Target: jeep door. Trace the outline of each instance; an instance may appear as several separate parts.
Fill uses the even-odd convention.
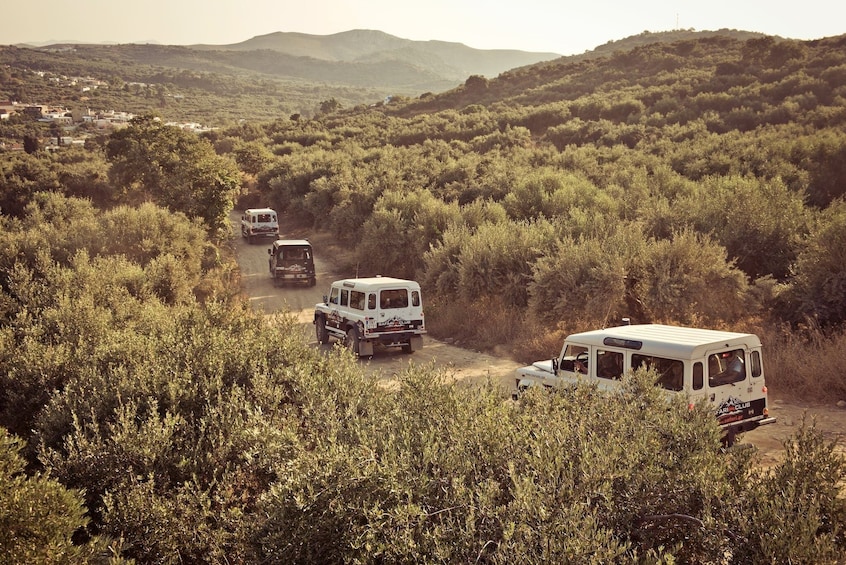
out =
[[[750,401],[751,386],[749,382],[749,374],[745,348],[737,346],[730,350],[709,351],[706,356],[705,377],[709,400],[716,406],[718,421],[722,424],[741,421],[746,418],[751,406]]]
[[[329,313],[325,321],[326,327],[331,329],[338,330],[345,334],[346,330],[342,327],[343,323],[343,318],[340,312],[340,305],[346,306],[348,302],[349,292],[347,289],[342,289],[336,285],[330,288],[330,294],[327,303],[330,309]]]

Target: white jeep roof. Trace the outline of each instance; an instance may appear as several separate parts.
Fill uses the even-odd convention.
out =
[[[336,281],[333,284],[344,286],[349,288],[362,287],[408,286],[418,288],[419,284],[415,281],[390,277],[375,276],[377,277],[356,278],[344,279]]]
[[[274,209],[268,208],[257,208],[253,209],[246,209],[245,212],[247,214],[266,213],[270,213],[274,214],[276,213]]]
[[[760,339],[754,334],[656,324],[641,324],[614,327],[573,334],[567,337],[566,341],[587,345],[618,347],[635,350],[645,354],[684,359],[701,358],[707,351],[736,346],[761,347]],[[621,341],[615,344],[615,339]]]
[[[311,246],[311,242],[306,239],[278,239],[273,242],[274,245],[279,246]]]

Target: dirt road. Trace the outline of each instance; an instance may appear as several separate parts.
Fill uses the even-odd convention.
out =
[[[243,290],[255,308],[269,314],[286,311],[296,315],[302,327],[304,338],[317,347],[312,321],[314,306],[328,290],[331,282],[340,278],[351,277],[355,273],[337,272],[333,264],[327,261],[325,251],[330,239],[314,239],[317,282],[316,287],[293,287],[275,288],[269,274],[268,255],[269,241],[250,245],[240,235],[238,212],[230,216],[232,221],[236,256],[241,272]],[[515,369],[522,365],[515,361],[457,347],[426,336],[423,349],[409,356],[398,350],[381,350],[372,359],[360,361],[366,370],[386,380],[403,371],[411,363],[420,366],[430,364],[444,369],[456,380],[470,383],[483,382],[489,378],[504,388],[509,386]],[[808,405],[793,401],[783,391],[770,391],[770,413],[777,418],[777,422],[740,436],[740,441],[754,444],[765,466],[777,461],[783,452],[783,441],[795,433],[805,416],[816,421],[818,428],[824,431],[828,437],[838,440],[846,448],[846,409],[831,405]],[[311,237],[303,231],[285,231],[283,226],[282,237],[293,238]]]
[[[233,213],[230,217],[232,221],[236,256],[241,272],[242,287],[254,308],[269,314],[286,311],[296,316],[302,327],[304,335],[314,346],[318,347],[312,322],[314,307],[328,291],[331,282],[340,278],[351,277],[356,273],[336,272],[334,265],[326,260],[325,247],[312,238],[312,242],[315,247],[315,264],[317,283],[314,287],[298,287],[290,286],[275,288],[270,277],[267,251],[271,244],[270,240],[250,244],[240,236],[240,221],[238,213]],[[457,380],[464,382],[483,382],[489,377],[502,386],[507,387],[515,369],[520,366],[518,362],[456,347],[425,335],[423,349],[411,355],[404,354],[398,349],[379,349],[372,359],[360,361],[366,370],[388,380],[407,368],[410,363],[419,366],[431,364],[444,369]],[[292,238],[313,237],[308,233],[290,231],[286,233],[283,227],[282,238]],[[334,341],[321,347],[331,347]]]

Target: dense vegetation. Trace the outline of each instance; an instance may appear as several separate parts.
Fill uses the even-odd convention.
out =
[[[321,119],[299,123],[282,121],[266,126],[266,141],[279,158],[257,177],[262,199],[331,232],[355,250],[359,272],[417,276],[426,284],[434,320],[447,318],[442,303],[507,313],[490,343],[513,342],[516,336],[535,334],[534,328],[562,323],[565,330],[609,324],[626,315],[634,320],[741,326],[839,328],[846,318],[846,273],[843,269],[846,177],[846,58],[843,37],[807,43],[760,38],[744,42],[718,37],[696,41],[648,45],[604,59],[542,65],[512,72],[493,80],[472,76],[461,89],[365,111],[341,111]],[[467,332],[463,314],[449,333]],[[846,393],[838,381],[833,392]]]
[[[3,154],[0,167],[0,562],[256,563],[277,562],[835,563],[846,555],[843,456],[809,423],[785,444],[784,461],[766,470],[756,464],[753,450],[721,451],[719,430],[708,407],[665,402],[646,373],[631,375],[613,403],[588,387],[506,403],[498,387],[462,388],[431,368],[413,367],[390,389],[366,376],[340,347],[325,355],[309,346],[296,321],[282,314],[268,323],[241,301],[223,227],[233,204],[269,203],[354,249],[358,271],[418,277],[425,286],[430,327],[484,344],[508,344],[533,356],[552,354],[565,331],[613,323],[617,317],[757,330],[765,340],[769,385],[820,396],[846,395],[842,377],[846,290],[845,37],[807,43],[711,38],[666,45],[649,45],[605,58],[516,70],[493,81],[473,76],[459,89],[375,108],[341,109],[317,119],[239,125],[198,138],[144,115],[100,144],[64,152]]]

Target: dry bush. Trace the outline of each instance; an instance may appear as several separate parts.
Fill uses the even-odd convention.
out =
[[[564,331],[561,327],[552,328],[543,325],[534,320],[527,320],[522,324],[523,330],[511,345],[511,353],[514,359],[527,364],[538,360],[549,359],[558,355],[565,339],[569,332]]]
[[[789,391],[791,396],[813,401],[832,402],[846,399],[846,381],[843,377],[846,365],[846,330],[828,335],[816,327],[793,330],[787,327],[767,326],[761,328],[759,335],[764,345],[767,382],[774,395]]]
[[[520,362],[529,363],[541,359],[550,359],[558,354],[566,337],[572,333],[596,329],[596,323],[583,320],[560,322],[554,325],[543,321],[522,309],[506,306],[501,298],[485,297],[471,302],[466,300],[429,296],[425,307],[427,331],[437,339],[451,338],[458,345],[468,348],[487,351],[506,351],[511,358]]]
[[[523,332],[521,321],[525,315],[520,311],[509,308],[505,305],[503,300],[497,297],[485,296],[471,301],[464,299],[435,297],[429,296],[425,305],[427,331],[435,338],[442,339],[448,337],[454,339],[456,344],[479,350],[491,350],[498,346],[513,343]]]

